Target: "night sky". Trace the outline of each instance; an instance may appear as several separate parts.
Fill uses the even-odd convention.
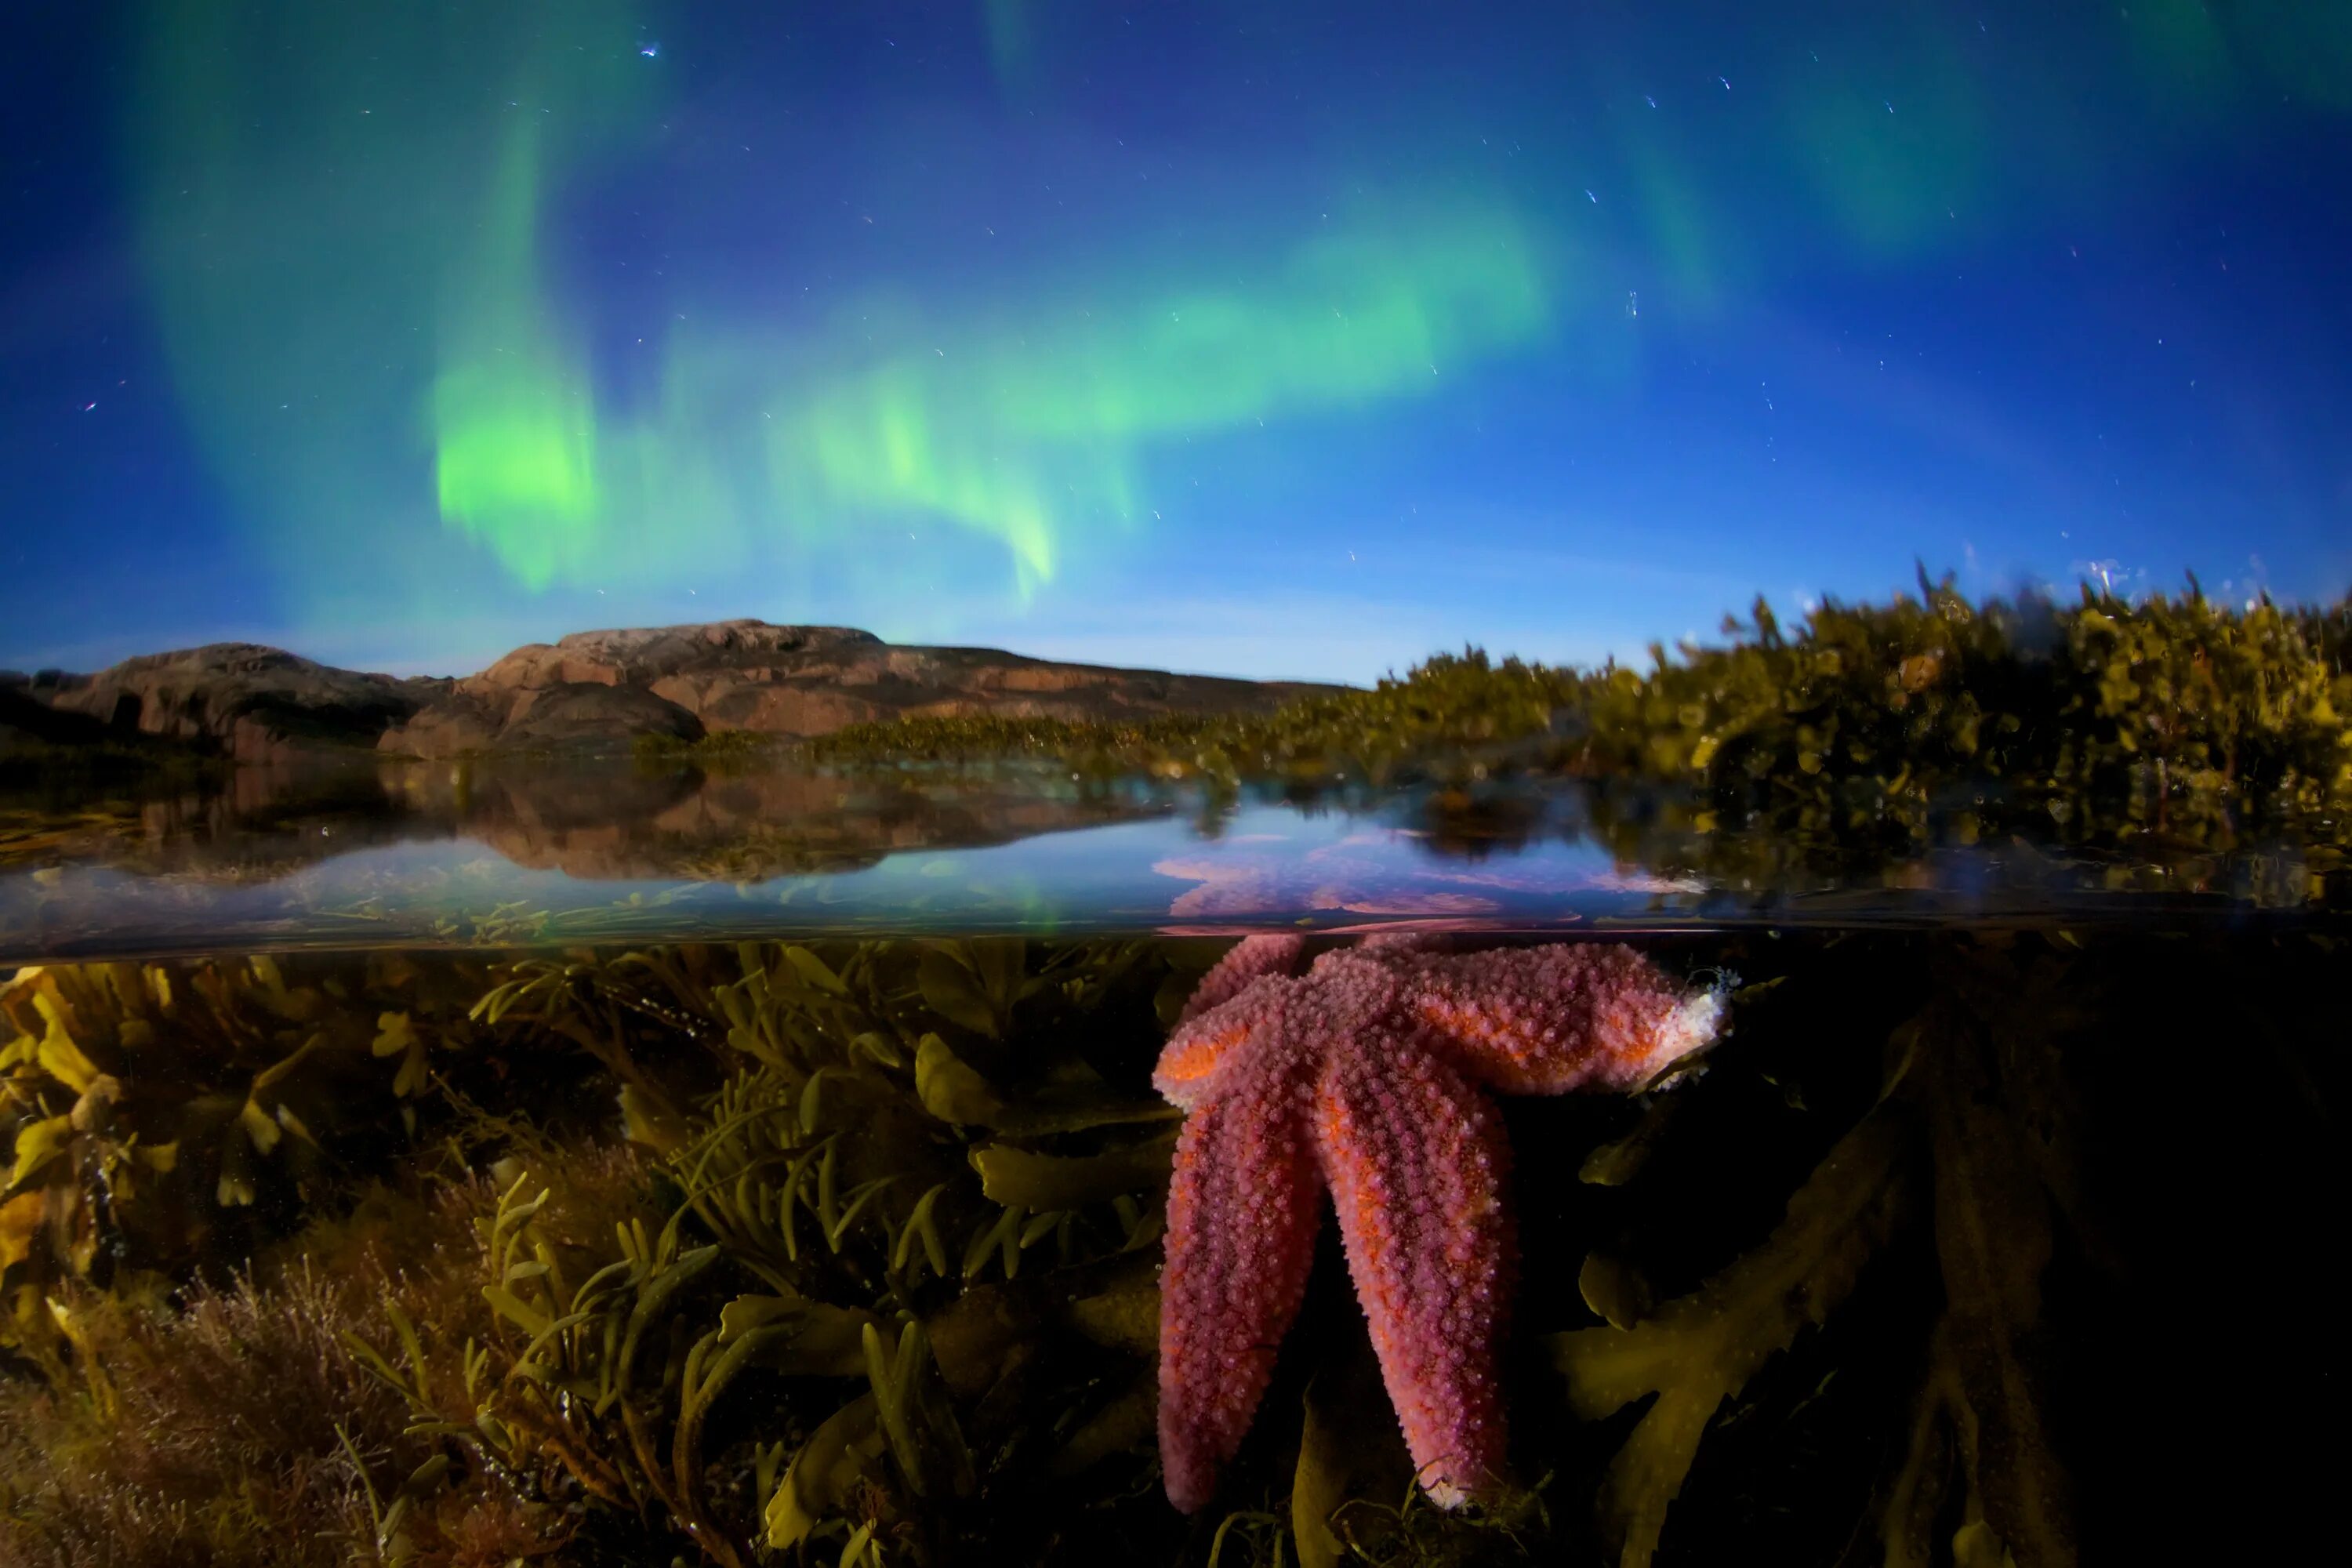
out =
[[[1699,634],[1753,599],[1884,596],[1925,566],[1979,593],[2102,578],[2120,588],[2333,600],[2352,574],[2352,0],[1343,5],[1003,0],[931,4],[582,0],[154,0],[37,5],[11,19],[0,122],[0,667],[89,668],[134,651],[243,637],[365,668],[450,673],[570,629],[751,616],[864,626],[889,637],[1235,674],[1367,679],[1449,646],[1582,661]]]

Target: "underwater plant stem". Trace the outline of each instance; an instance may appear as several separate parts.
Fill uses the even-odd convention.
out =
[[[1950,1352],[1951,1380],[1960,1398],[1959,1423],[1971,1488],[1990,1525],[2022,1568],[2063,1568],[2076,1561],[2070,1484],[2047,1439],[2042,1370],[2027,1345],[2042,1319],[2041,1277],[2053,1252],[2050,1204],[2025,1157],[2013,1118],[1989,1066],[1990,1035],[2017,1022],[1979,1013],[1959,1016],[1955,1003],[1930,1016],[1937,1038],[1928,1057],[1926,1092],[1936,1171],[1936,1236],[1948,1303],[1941,1335]]]
[[[1884,1100],[1842,1138],[1789,1204],[1783,1223],[1762,1246],[1633,1328],[1599,1327],[1552,1336],[1548,1343],[1555,1364],[1567,1377],[1570,1406],[1586,1420],[1599,1420],[1653,1393],[1658,1394],[1611,1465],[1600,1501],[1604,1521],[1622,1543],[1621,1568],[1644,1568],[1655,1556],[1667,1517],[1717,1411],[1808,1325],[1822,1325],[1852,1290],[1867,1261],[1909,1205],[1915,1135],[1906,1108]]]
[[[726,1568],[745,1568],[743,1557],[727,1533],[715,1526],[700,1507],[698,1495],[679,1493],[671,1482],[671,1467],[664,1463],[647,1421],[642,1412],[625,1399],[621,1405],[624,1429],[646,1485],[709,1556]]]

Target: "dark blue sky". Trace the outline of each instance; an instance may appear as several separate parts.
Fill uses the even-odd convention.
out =
[[[2334,599],[2351,581],[2352,0],[1958,5],[1151,5],[1021,0],[821,7],[505,0],[453,7],[155,0],[46,9],[15,26],[0,126],[0,559],[15,583],[0,665],[90,667],[131,652],[234,636],[379,668],[457,670],[564,629],[746,615],[855,623],[897,637],[1246,674],[1365,678],[1460,643],[1578,660],[1700,632],[1754,597],[1885,595],[1924,563],[1979,592],[2103,574],[2119,585]]]

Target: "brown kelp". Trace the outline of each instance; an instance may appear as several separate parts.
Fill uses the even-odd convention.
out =
[[[1166,1169],[1162,1108],[1111,1090],[1076,1053],[1036,1048],[1096,1007],[1134,966],[1131,948],[1066,952],[1034,973],[1018,941],[902,948],[863,943],[831,963],[809,948],[668,950],[595,963],[526,967],[483,1000],[485,1018],[564,1031],[606,1005],[656,1013],[713,1048],[730,1069],[690,1119],[660,1103],[652,1086],[624,1082],[620,1098],[631,1137],[656,1151],[676,1205],[663,1226],[617,1231],[607,1262],[572,1273],[535,1233],[550,1193],[520,1175],[489,1223],[486,1295],[502,1321],[485,1342],[452,1347],[400,1324],[395,1349],[366,1352],[427,1425],[503,1465],[552,1452],[579,1488],[613,1508],[659,1507],[719,1563],[751,1562],[760,1548],[839,1538],[845,1562],[882,1553],[934,1561],[982,1516],[968,1513],[984,1458],[997,1476],[1012,1458],[980,1446],[1004,1436],[986,1407],[1005,1377],[1055,1380],[1076,1409],[1105,1400],[1099,1357],[1040,1357],[1038,1304],[1021,1284],[1024,1260],[1108,1280],[1156,1237],[1146,1203]],[[786,1413],[765,1441],[722,1396],[740,1383],[765,1387]],[[1018,1107],[949,1044],[948,1032],[1034,1092]],[[459,1359],[461,1399],[436,1397],[424,1368],[435,1354]],[[1029,1471],[1070,1462],[1067,1443],[1034,1446],[1018,1457]],[[950,1405],[950,1389],[982,1395],[970,1433]],[[1016,1065],[1005,1043],[1024,1034],[1029,1043]]]
[[[173,963],[119,963],[23,968],[0,989],[0,1099],[13,1131],[5,1195],[12,1261],[25,1264],[10,1310],[11,1331],[47,1338],[27,1296],[63,1278],[105,1284],[116,1270],[179,1272],[204,1253],[239,1255],[296,1220],[315,1194],[357,1169],[382,1167],[400,1144],[451,1122],[446,1096],[422,1093],[437,1072],[451,1094],[511,1071],[515,1060],[482,1050],[492,1034],[469,1014],[489,982],[486,961],[376,955],[279,962],[267,955]],[[604,1067],[625,1070],[625,1044],[599,1042]]]
[[[1629,1568],[1653,1562],[1667,1514],[1716,1413],[1804,1328],[1828,1322],[1888,1234],[1923,1210],[1933,1217],[1944,1295],[1912,1443],[1881,1526],[1890,1563],[1934,1561],[1933,1525],[1943,1501],[1938,1458],[1956,1438],[1964,1449],[1968,1528],[1982,1538],[1959,1551],[1963,1559],[2060,1565],[2076,1561],[2064,1469],[2055,1461],[2025,1337],[2041,1326],[2039,1278],[2051,1255],[2049,1194],[2082,1190],[2064,1094],[2053,1092],[2063,1068],[1979,976],[1957,975],[1895,1034],[1886,1092],[1836,1144],[1789,1203],[1785,1218],[1764,1243],[1676,1300],[1612,1313],[1610,1325],[1557,1336],[1550,1346],[1579,1415],[1599,1419],[1653,1393],[1657,1396],[1609,1468],[1600,1507]],[[1996,1065],[1993,1039],[2012,1047]],[[1916,1170],[1923,1144],[1933,1175]]]
[[[1160,1208],[1174,1121],[1143,1076],[1213,947],[1196,942],[846,942],[47,968],[5,988],[11,1184],[0,1200],[10,1321],[0,1412],[0,1562],[411,1563],[1097,1561],[1490,1563],[1606,1550],[1624,1562],[1705,1561],[1743,1540],[1786,1561],[2055,1563],[2147,1544],[2166,1525],[2126,1500],[2228,1462],[2180,1437],[2227,1408],[2284,1420],[2260,1392],[2318,1354],[2313,1256],[2255,1196],[2312,1183],[2341,1068],[2315,1052],[2334,953],[2324,934],[2211,939],[2072,935],[1778,938],[1758,931],[1663,948],[1667,962],[1738,970],[1734,1035],[1697,1080],[1641,1104],[1528,1100],[1510,1111],[1524,1243],[1512,1485],[1483,1510],[1444,1516],[1417,1496],[1345,1289],[1315,1290],[1220,1504],[1188,1524],[1160,1499],[1151,1433]],[[2225,1387],[2145,1382],[2182,1330],[2170,1298],[2141,1288],[2179,1257],[2213,1284],[2261,1275],[2273,1348],[2241,1346]],[[2211,1037],[2241,1030],[2230,1120],[2207,1115]],[[2209,991],[2165,986],[2191,960]],[[2263,1458],[2290,1486],[2311,1463]]]

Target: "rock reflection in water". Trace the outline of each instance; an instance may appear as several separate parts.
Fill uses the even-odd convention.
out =
[[[80,863],[145,874],[178,874],[223,882],[266,879],[372,847],[457,839],[477,842],[520,868],[593,880],[667,879],[740,880],[871,867],[890,854],[922,848],[969,848],[1152,815],[1149,804],[1024,779],[925,781],[776,772],[729,774],[630,764],[483,765],[464,763],[355,768],[246,767],[226,775],[222,788],[138,802],[102,802],[71,814],[18,813],[0,831],[0,867]]]

